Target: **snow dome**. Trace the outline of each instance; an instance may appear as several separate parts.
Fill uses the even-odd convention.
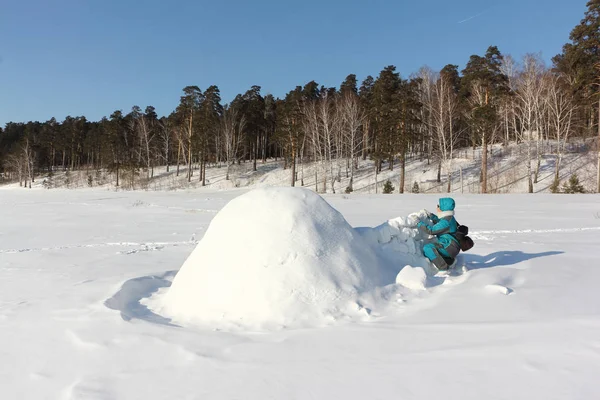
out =
[[[319,195],[309,190],[300,188],[260,188],[237,197],[225,206],[214,218],[202,239],[181,268],[168,291],[152,301],[152,308],[178,323],[230,328],[235,327],[266,329],[296,326],[315,326],[365,313],[357,299],[361,292],[370,290],[380,283],[380,264],[374,247]]]

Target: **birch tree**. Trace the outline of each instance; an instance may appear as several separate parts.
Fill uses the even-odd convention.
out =
[[[541,78],[542,68],[538,58],[532,55],[525,55],[523,63],[523,69],[519,75],[516,93],[516,109],[519,116],[521,129],[520,133],[521,139],[527,142],[527,172],[528,192],[533,194],[532,159],[532,141],[536,133],[539,137],[539,108],[542,92]]]
[[[448,73],[440,73],[433,87],[433,94],[431,111],[432,113],[431,123],[433,124],[434,135],[440,156],[440,164],[443,164],[446,171],[447,179],[447,192],[451,192],[451,184],[452,164],[454,156],[454,150],[458,137],[458,132],[455,128],[455,121],[458,115],[458,97],[450,76]]]
[[[547,74],[546,79],[545,102],[548,109],[549,123],[553,131],[555,140],[557,141],[556,154],[555,173],[554,182],[558,186],[560,168],[564,149],[573,125],[573,121],[577,108],[569,84],[564,75],[558,74]]]
[[[237,160],[239,150],[243,143],[244,139],[244,132],[246,124],[245,116],[241,114],[237,107],[225,107],[221,120],[220,133],[223,149],[223,154],[226,165],[226,180],[230,180],[230,168]]]
[[[352,92],[348,92],[341,95],[338,99],[336,106],[340,113],[340,118],[343,125],[342,131],[344,134],[343,139],[347,146],[347,155],[350,168],[350,178],[348,187],[350,191],[353,190],[354,170],[358,161],[359,153],[362,148],[362,136],[360,130],[366,118],[366,114],[360,103],[357,95]]]

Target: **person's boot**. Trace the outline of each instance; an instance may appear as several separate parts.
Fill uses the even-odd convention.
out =
[[[439,256],[432,260],[431,259],[432,264],[440,271],[447,271],[449,268],[448,264],[446,262],[442,256],[438,255]]]
[[[454,264],[456,260],[454,258],[450,257],[446,257],[442,256],[444,260],[448,266],[449,269],[451,269]]]

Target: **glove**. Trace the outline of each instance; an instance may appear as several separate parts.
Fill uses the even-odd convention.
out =
[[[427,226],[424,222],[420,221],[419,221],[417,225],[417,228],[421,228],[423,226]]]

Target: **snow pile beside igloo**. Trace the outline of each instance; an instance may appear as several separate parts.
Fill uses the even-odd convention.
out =
[[[423,255],[422,250],[423,244],[429,242],[429,236],[420,231],[416,226],[418,222],[427,220],[427,213],[424,209],[404,217],[398,217],[387,221],[373,228],[363,227],[355,229],[369,245],[375,248],[381,264],[383,267],[382,272],[384,281],[393,281],[406,287],[421,286],[422,277],[405,271],[400,278],[396,276],[403,267],[421,268],[428,275],[432,275],[437,272]],[[414,283],[408,283],[415,277]]]
[[[195,324],[227,328],[237,327],[263,329],[296,326],[319,326],[338,319],[359,317],[366,313],[358,300],[361,293],[372,289],[380,283],[380,259],[375,248],[367,240],[348,224],[344,217],[317,194],[307,189],[295,188],[264,188],[251,191],[231,201],[215,216],[204,236],[177,274],[169,290],[148,302],[151,308],[181,324]]]

